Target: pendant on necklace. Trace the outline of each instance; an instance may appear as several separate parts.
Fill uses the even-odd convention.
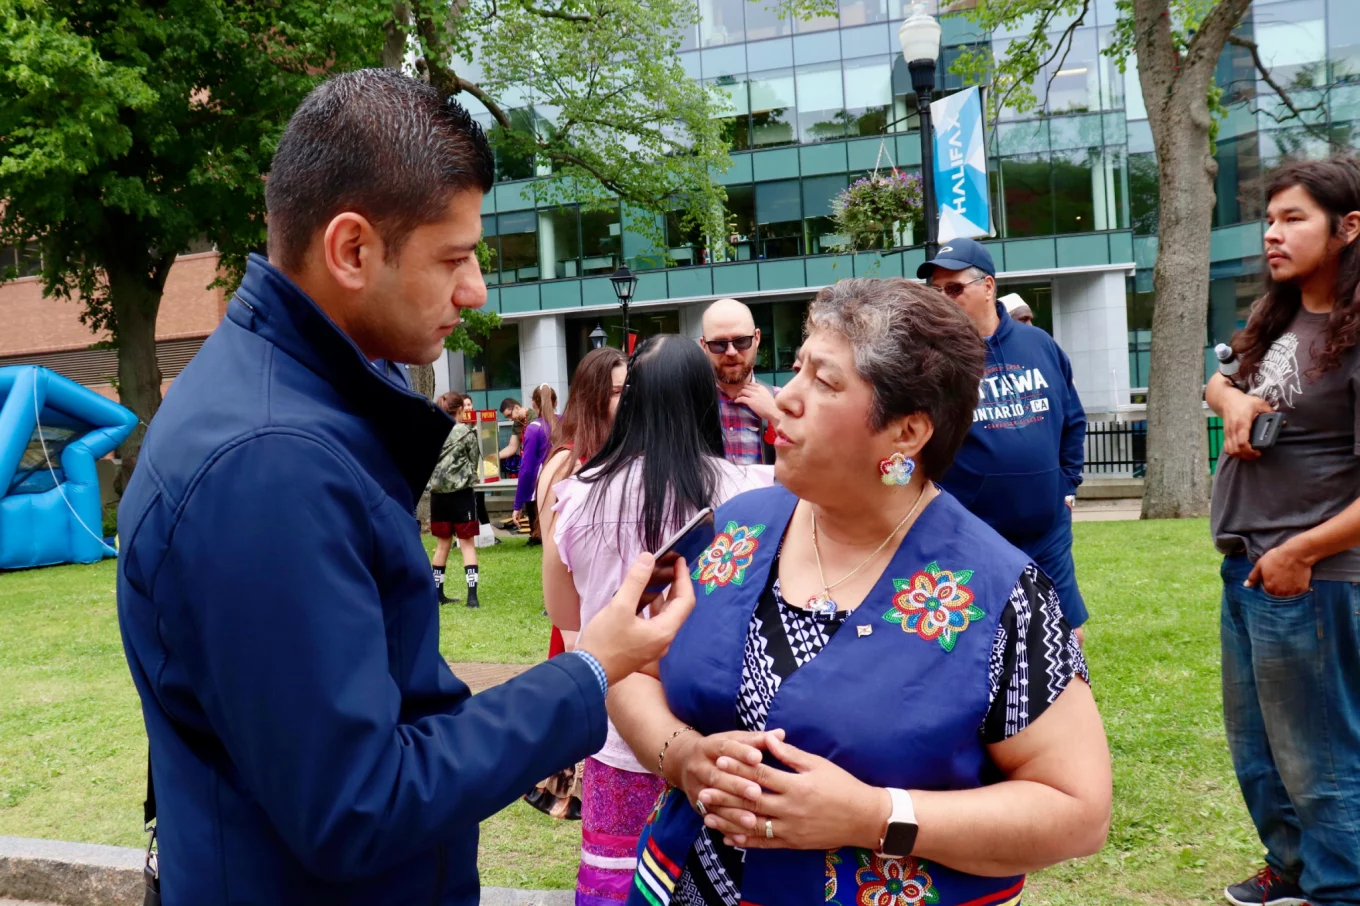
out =
[[[807,608],[815,614],[823,616],[833,616],[838,608],[836,604],[825,591],[810,598],[807,603]]]

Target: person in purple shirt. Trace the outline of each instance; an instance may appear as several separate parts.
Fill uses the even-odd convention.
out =
[[[544,382],[533,393],[530,400],[539,416],[524,428],[522,446],[522,459],[518,476],[513,518],[517,523],[522,512],[528,515],[531,528],[531,536],[527,546],[536,546],[542,544],[535,496],[538,474],[552,447],[552,437],[556,429],[557,416],[556,411],[557,399],[555,390]]]

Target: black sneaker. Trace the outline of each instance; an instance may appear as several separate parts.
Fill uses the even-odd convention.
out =
[[[1265,867],[1254,876],[1225,889],[1224,893],[1227,900],[1237,906],[1308,906],[1302,890],[1296,883],[1282,879],[1271,867]]]

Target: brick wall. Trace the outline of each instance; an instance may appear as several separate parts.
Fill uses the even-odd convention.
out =
[[[42,296],[42,288],[38,278],[24,278],[0,285],[0,358],[82,349],[108,337],[91,331],[79,322],[80,305],[78,301],[68,302]],[[168,276],[157,324],[157,341],[207,336],[224,316],[227,300],[222,289],[206,289],[216,276],[217,253],[210,252],[179,257]]]
[[[39,278],[24,278],[0,284],[0,365],[30,357],[64,352],[87,351],[90,344],[107,339],[106,333],[89,331],[79,320],[80,302],[44,298]],[[225,314],[227,299],[223,290],[206,288],[216,277],[217,253],[210,252],[179,257],[169,273],[157,321],[157,344],[204,337],[212,332]],[[91,383],[87,367],[67,375],[112,400],[119,400],[111,385],[105,382]],[[168,379],[162,385],[162,394],[171,383]],[[48,364],[60,372],[62,367]]]

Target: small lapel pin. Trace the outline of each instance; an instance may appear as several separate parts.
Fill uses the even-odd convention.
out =
[[[873,626],[871,625],[864,624],[857,626],[857,637],[867,637],[873,634]]]

